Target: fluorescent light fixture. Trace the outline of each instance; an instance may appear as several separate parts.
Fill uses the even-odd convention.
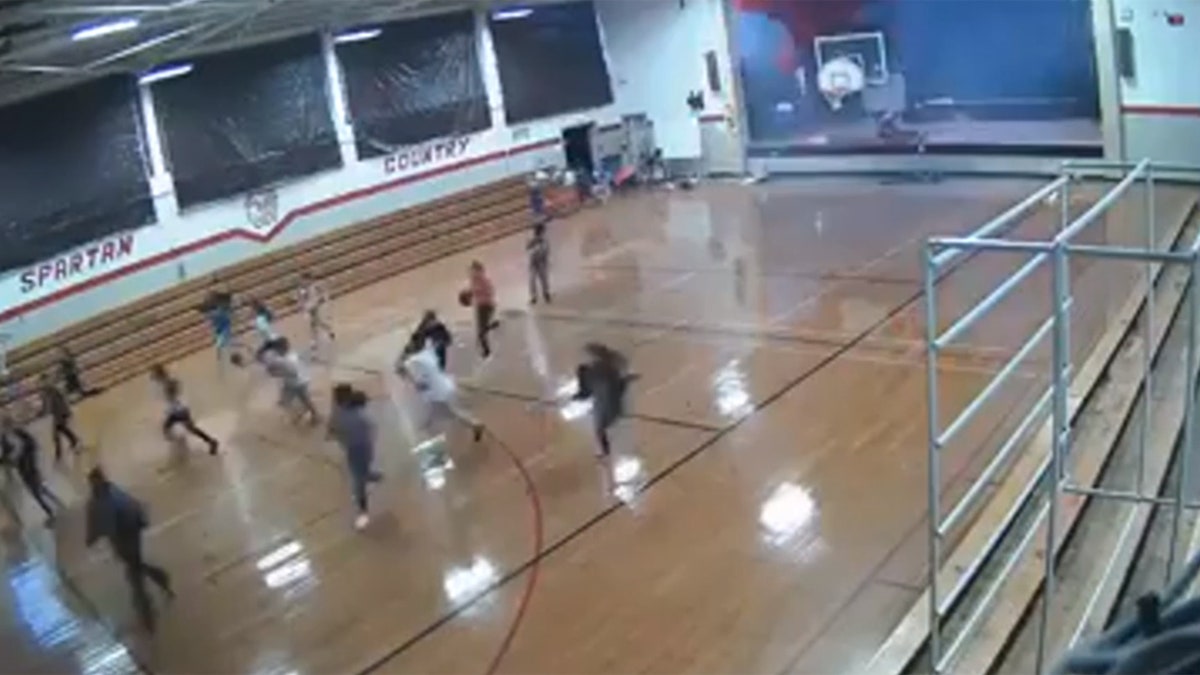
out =
[[[87,26],[77,29],[72,35],[72,41],[81,41],[93,39],[117,33],[132,30],[138,27],[140,23],[138,19],[132,18],[121,19]]]
[[[139,83],[143,85],[150,85],[159,82],[183,76],[189,74],[193,69],[193,64],[182,64],[180,65],[170,66],[148,72],[142,75],[139,79]]]
[[[533,9],[529,8],[513,8],[509,9],[496,10],[491,17],[495,21],[503,21],[523,19],[529,16],[533,13]]]
[[[383,33],[381,29],[376,28],[368,29],[358,30],[340,34],[334,37],[335,44],[343,44],[367,41],[378,37]]]

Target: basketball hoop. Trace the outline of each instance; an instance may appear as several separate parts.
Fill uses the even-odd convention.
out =
[[[818,87],[832,110],[836,111],[841,109],[844,99],[851,94],[862,91],[865,85],[865,75],[860,65],[850,58],[836,58],[824,64],[818,75]]]

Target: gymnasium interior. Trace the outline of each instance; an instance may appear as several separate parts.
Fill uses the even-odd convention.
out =
[[[392,673],[1182,673],[1200,670],[1193,615],[1200,606],[1200,435],[1197,400],[1200,365],[1200,0],[0,0],[0,571],[0,672],[297,675]],[[434,315],[449,332],[436,361],[425,328]],[[593,384],[606,363],[614,368],[612,389]]]

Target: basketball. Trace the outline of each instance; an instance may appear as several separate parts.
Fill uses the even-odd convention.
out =
[[[239,353],[236,352],[230,355],[230,360],[233,365],[237,367],[244,367],[244,361],[243,356]]]
[[[459,304],[465,307],[469,307],[472,303],[473,298],[470,290],[465,290],[465,289],[459,292],[458,298]]]

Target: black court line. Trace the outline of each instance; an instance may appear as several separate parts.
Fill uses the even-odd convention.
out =
[[[637,413],[629,413],[622,416],[627,418],[664,425],[712,433],[716,433],[721,431],[725,428],[703,423]],[[512,392],[488,387],[459,383],[462,388],[489,396],[536,404],[549,405],[554,403],[537,397]]]
[[[599,317],[575,316],[564,314],[539,314],[538,318],[565,323],[660,330],[666,333],[678,333],[696,335],[710,335],[754,340],[755,339],[784,343],[841,348],[855,341],[859,336],[852,337],[847,341],[818,337],[765,332],[682,322],[670,324],[641,319],[614,317]],[[873,325],[867,329],[868,334],[879,326]],[[893,315],[888,315],[883,323],[891,319]]]
[[[703,423],[636,413],[623,415],[628,418],[670,426],[712,433],[721,432],[724,428]],[[461,388],[488,396],[518,401],[526,403],[549,404],[545,399],[529,395],[488,387],[459,382]],[[382,375],[384,370],[348,363],[338,363],[335,367],[367,374]]]
[[[887,285],[920,285],[923,281],[918,278],[844,274],[835,272],[819,273],[792,272],[782,271],[776,272],[757,270],[754,274],[759,277],[778,278],[788,278],[817,281],[839,282],[854,282]],[[588,270],[623,272],[634,272],[643,271],[659,274],[684,274],[689,273],[701,275],[735,275],[736,271],[716,268],[678,268],[666,266],[634,265],[584,265],[581,269]]]
[[[899,303],[886,314],[846,343],[794,378],[753,408],[751,413],[727,426],[647,480],[636,492],[641,495],[726,437],[743,424],[824,369],[862,342],[872,333],[924,295],[922,288]],[[359,675],[372,673],[461,615],[477,603],[562,548],[625,507],[623,502],[618,501],[602,510],[544,549],[540,555],[521,564],[490,584],[470,599],[460,604],[385,654],[358,671]],[[968,254],[954,267],[945,271],[943,278],[973,256]]]

